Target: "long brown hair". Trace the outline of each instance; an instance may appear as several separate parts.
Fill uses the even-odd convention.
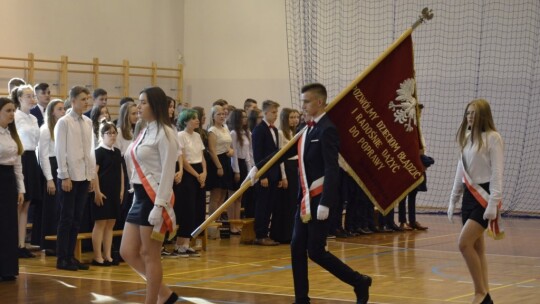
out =
[[[123,103],[120,108],[119,113],[119,117],[117,123],[117,127],[120,131],[122,135],[123,138],[127,140],[132,140],[133,138],[133,130],[132,125],[130,121],[130,114],[131,108],[136,107],[135,103],[131,101],[130,101]]]
[[[296,133],[296,128],[295,130],[291,129],[289,122],[289,118],[291,113],[296,113],[300,114],[298,110],[293,109],[289,108],[283,108],[280,114],[280,127],[283,133],[284,137],[288,140],[290,140]]]
[[[23,148],[22,143],[17,132],[15,121],[12,121],[12,122],[8,124],[8,129],[13,140],[16,142],[18,149],[17,151],[18,155],[22,155],[24,151]],[[0,97],[0,110],[5,106],[10,103],[15,105],[13,101],[11,99],[4,97]]]
[[[164,91],[159,87],[150,87],[141,91],[140,94],[145,93],[147,98],[147,100],[151,109],[159,131],[159,128],[165,128],[165,134],[168,140],[172,140],[169,137],[169,133],[165,127],[169,127],[170,131],[173,131],[170,118],[168,114],[169,103],[166,95]]]
[[[494,123],[490,106],[487,100],[483,99],[475,99],[467,104],[463,116],[462,122],[456,134],[456,139],[462,151],[467,143],[468,138],[467,134],[468,128],[467,114],[469,106],[474,106],[474,117],[472,126],[470,128],[470,138],[472,144],[478,144],[477,150],[480,150],[484,143],[481,136],[482,132],[497,131]]]
[[[235,131],[238,143],[241,148],[243,145],[243,138],[242,134],[246,134],[245,135],[251,143],[251,135],[248,128],[247,124],[243,126],[243,115],[246,113],[244,109],[235,109],[230,115],[228,121],[228,126],[230,131]]]
[[[62,103],[63,105],[63,100],[59,99],[52,99],[54,100],[50,101],[46,108],[45,121],[49,130],[49,133],[52,141],[54,142],[54,129],[56,124],[58,120],[54,115],[54,108],[55,108],[57,104]]]

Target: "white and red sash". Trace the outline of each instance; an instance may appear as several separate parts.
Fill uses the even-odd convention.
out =
[[[305,172],[305,168],[303,160],[304,153],[305,147],[305,142],[308,131],[304,131],[298,142],[298,163],[301,188],[302,188],[302,197],[300,209],[300,217],[303,223],[306,223],[310,221],[312,217],[311,218],[310,198],[322,194],[323,188],[324,176],[312,182],[311,186],[308,185],[307,177]]]
[[[158,183],[139,161],[136,153],[135,152],[138,146],[142,140],[147,129],[143,129],[140,133],[133,146],[130,152],[134,166],[141,182],[147,194],[154,204],[156,199],[156,195],[159,184]],[[164,241],[166,233],[169,232],[169,240],[175,236],[176,232],[176,228],[172,221],[171,216],[167,211],[173,211],[174,202],[175,200],[173,192],[169,201],[171,208],[162,208],[163,221],[158,225],[154,225],[151,238],[160,241]]]
[[[482,206],[482,207],[487,208],[489,199],[489,193],[477,184],[473,183],[471,178],[468,173],[466,169],[466,165],[464,157],[462,155],[463,173],[465,184],[468,189],[475,198]],[[499,201],[497,205],[497,217],[493,220],[489,220],[488,225],[488,235],[494,239],[497,240],[503,239],[505,235],[504,229],[502,228],[501,221],[500,210],[502,207],[502,201]]]

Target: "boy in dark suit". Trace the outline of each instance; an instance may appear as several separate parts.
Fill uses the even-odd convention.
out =
[[[33,107],[29,112],[36,117],[38,121],[39,126],[43,125],[44,121],[44,116],[46,108],[49,103],[51,99],[51,94],[48,83],[40,83],[34,86],[34,92],[36,96],[37,101],[37,105]]]
[[[256,188],[257,194],[255,210],[255,235],[256,233],[255,245],[272,246],[280,244],[268,237],[270,220],[275,201],[278,198],[276,194],[278,193],[277,189],[280,185],[281,181],[281,173],[278,165],[274,165],[262,176]],[[262,109],[264,117],[262,122],[254,128],[252,133],[253,153],[254,161],[257,163],[279,150],[279,141],[278,131],[274,124],[277,119],[279,103],[269,100],[265,100],[262,105]]]
[[[292,266],[295,292],[295,304],[310,304],[308,276],[308,257],[329,272],[344,282],[354,287],[358,303],[365,304],[368,300],[372,279],[355,271],[332,254],[326,250],[326,242],[329,226],[328,216],[331,208],[335,208],[339,198],[339,167],[338,162],[339,140],[337,129],[325,113],[327,94],[326,88],[322,84],[316,83],[303,86],[301,98],[303,103],[302,108],[306,115],[313,118],[307,122],[308,128],[301,136],[296,147],[293,147],[279,159],[278,163],[298,153],[300,184],[298,211],[296,215],[291,245]],[[271,157],[268,157],[261,162],[257,162],[257,166],[252,169],[248,176],[253,182],[258,168],[262,167]]]

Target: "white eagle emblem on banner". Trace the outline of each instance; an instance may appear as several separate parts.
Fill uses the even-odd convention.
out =
[[[400,84],[400,88],[395,92],[399,95],[394,100],[401,103],[395,104],[393,100],[389,102],[388,108],[394,112],[395,122],[398,122],[404,125],[406,131],[409,132],[413,131],[413,125],[417,126],[416,109],[418,103],[415,97],[415,79],[411,78],[408,78]]]

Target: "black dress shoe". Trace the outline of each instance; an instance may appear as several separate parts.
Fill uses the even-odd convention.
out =
[[[390,233],[394,231],[389,227],[385,225],[381,227],[380,226],[379,231],[385,233]]]
[[[72,259],[71,257],[71,263],[77,267],[79,271],[80,270],[89,270],[89,266],[81,263],[80,261],[73,257]]]
[[[377,233],[382,232],[375,226],[372,226],[368,227],[368,230],[372,231],[373,233]]]
[[[361,276],[358,282],[355,284],[354,289],[357,299],[357,304],[366,304],[368,303],[369,295],[369,287],[371,286],[372,282],[372,278],[366,275],[359,275]]]
[[[367,227],[365,228],[359,227],[361,228],[356,229],[356,232],[360,234],[366,235],[371,234],[374,232],[372,231],[368,228]]]
[[[177,301],[179,297],[178,296],[175,292],[172,292],[172,293],[169,297],[164,303],[165,304],[172,304],[177,302],[175,301]]]
[[[45,249],[44,252],[45,252],[45,256],[56,256],[56,251],[51,249]]]
[[[389,228],[393,230],[393,231],[402,232],[405,230],[399,226],[398,226],[394,223],[390,225],[389,224]]]
[[[105,260],[102,262],[101,263],[93,259],[91,263],[91,265],[95,266],[106,267],[111,266],[110,262],[106,260]]]
[[[485,297],[481,303],[479,304],[492,304],[494,303],[491,298],[489,293],[487,293]]]
[[[12,281],[16,280],[16,276],[2,276],[1,279],[1,281]]]
[[[73,264],[70,260],[60,259],[62,260],[58,260],[57,263],[56,268],[59,269],[63,270],[76,271],[79,269],[77,265]]]

